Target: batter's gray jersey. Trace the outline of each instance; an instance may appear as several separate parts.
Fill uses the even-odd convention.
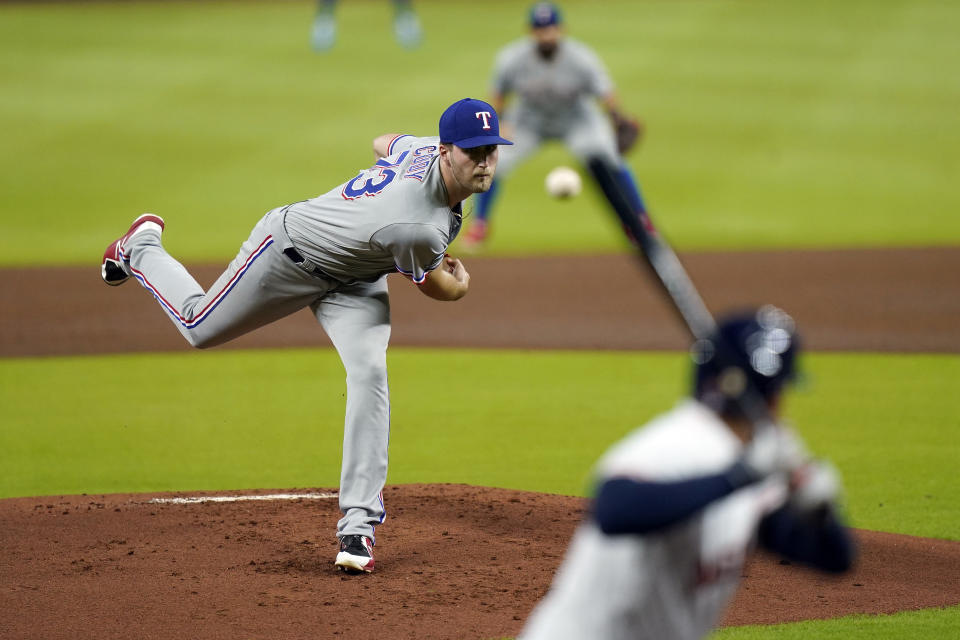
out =
[[[788,493],[784,480],[774,477],[766,481],[738,490],[677,525],[653,534],[606,536],[589,520],[579,527],[548,594],[532,614],[520,638],[524,640],[641,639],[700,639],[714,627],[737,589],[745,557],[754,543],[758,524],[764,516],[783,504]],[[667,482],[722,472],[738,458],[743,445],[711,410],[691,399],[633,433],[612,448],[597,466],[600,480],[619,476]]]
[[[389,155],[351,180],[318,197],[293,204],[286,208],[285,225],[287,233],[298,251],[331,278],[342,283],[369,282],[398,270],[418,283],[424,282],[425,274],[439,265],[461,226],[460,204],[451,211],[438,164],[439,137],[424,138],[402,135],[391,141],[388,150]]]

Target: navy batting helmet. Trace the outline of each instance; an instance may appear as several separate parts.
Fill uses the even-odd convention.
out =
[[[529,23],[532,28],[541,28],[554,25],[558,25],[562,23],[562,16],[558,7],[551,2],[539,2],[531,7],[529,13]]]
[[[694,381],[694,396],[721,414],[739,414],[736,399],[740,397],[749,383],[765,400],[770,401],[778,395],[785,384],[794,378],[796,373],[796,358],[799,347],[793,319],[779,308],[769,305],[752,312],[733,315],[719,322],[717,332],[709,338],[695,342],[692,349],[692,356],[695,364]]]

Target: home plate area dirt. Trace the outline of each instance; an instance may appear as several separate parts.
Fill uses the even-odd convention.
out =
[[[332,535],[339,515],[334,489],[319,489],[229,493],[216,496],[248,498],[234,501],[168,501],[201,494],[151,494],[23,498],[0,501],[0,637],[87,640],[110,638],[305,638],[482,639],[516,636],[533,605],[544,595],[587,503],[581,498],[462,485],[392,485],[383,492],[390,516],[378,530],[375,573],[360,576],[342,574],[332,567],[337,544]],[[960,565],[960,543],[856,530],[861,554],[854,572],[831,578],[758,554],[746,568],[742,587],[723,624],[763,624],[864,613],[874,614],[960,604],[955,568]]]

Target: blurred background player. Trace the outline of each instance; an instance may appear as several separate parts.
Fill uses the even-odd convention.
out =
[[[473,221],[462,241],[465,248],[477,248],[488,237],[493,206],[500,182],[526,157],[538,149],[544,141],[560,140],[595,177],[606,195],[611,185],[618,185],[639,214],[647,212],[635,179],[621,154],[633,148],[641,133],[639,122],[621,113],[614,86],[601,60],[590,47],[564,35],[562,17],[558,7],[549,2],[541,2],[531,8],[529,14],[530,37],[509,44],[498,53],[493,73],[490,102],[502,116],[505,131],[516,144],[501,154],[498,176],[490,190],[476,199]],[[514,95],[508,110],[504,111],[505,103]]]
[[[776,421],[783,385],[793,378],[798,347],[792,319],[778,308],[765,307],[757,312],[734,317],[720,324],[718,335],[696,344],[693,396],[629,435],[606,453],[597,467],[598,486],[591,514],[579,527],[548,594],[534,610],[520,638],[524,640],[603,639],[690,639],[703,637],[716,625],[737,588],[747,554],[756,542],[782,556],[831,572],[843,572],[851,566],[854,554],[851,538],[838,518],[835,505],[840,486],[838,476],[828,463],[811,460],[798,437],[787,427],[770,425],[753,435],[753,427],[731,399],[743,391],[747,378],[754,383]]]
[[[412,0],[392,0],[395,11],[393,25],[395,39],[404,47],[410,49],[416,48],[422,41],[422,30],[419,19],[412,6]],[[335,12],[337,0],[318,0],[316,13],[311,32],[311,46],[316,51],[324,51],[332,48],[336,40],[336,21]]]

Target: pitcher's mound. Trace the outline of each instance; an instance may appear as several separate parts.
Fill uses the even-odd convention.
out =
[[[352,577],[334,570],[336,522],[340,516],[334,490],[262,491],[218,494],[216,502],[198,494],[158,495],[153,494],[25,498],[0,501],[1,629],[5,638],[41,637],[80,640],[114,637],[293,638],[487,639],[516,636],[533,605],[545,593],[586,504],[579,498],[481,487],[446,485],[399,485],[383,491],[389,519],[377,530],[376,572]],[[856,571],[838,578],[826,578],[761,555],[747,567],[744,583],[725,624],[769,623],[950,605],[960,602],[957,581],[948,569],[960,565],[960,543],[860,531],[861,559]]]

